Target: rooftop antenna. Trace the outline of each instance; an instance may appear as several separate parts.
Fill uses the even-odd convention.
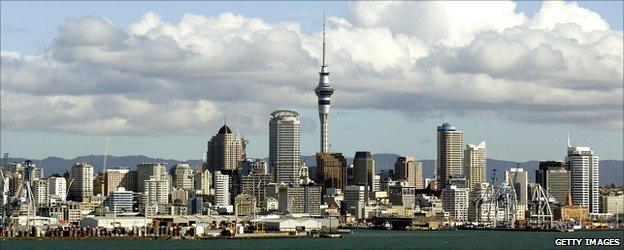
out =
[[[227,113],[224,113],[224,125],[228,124],[227,123]]]
[[[323,67],[326,66],[325,63],[325,43],[326,25],[325,12],[323,12],[323,25],[322,42],[322,50],[323,48],[322,55],[322,65]]]

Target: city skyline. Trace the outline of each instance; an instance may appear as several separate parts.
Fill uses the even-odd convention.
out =
[[[317,152],[319,129],[312,91],[320,63],[321,25],[320,13],[292,21],[301,26],[265,17],[266,13],[246,13],[245,7],[217,6],[208,13],[182,8],[171,12],[190,14],[173,18],[169,12],[149,5],[136,5],[132,11],[144,10],[141,14],[128,15],[124,21],[108,13],[73,13],[52,24],[58,29],[57,33],[49,34],[41,50],[32,50],[32,46],[18,45],[10,37],[22,36],[9,9],[21,9],[20,3],[2,3],[2,34],[2,150],[14,156],[40,159],[49,156],[72,157],[103,152],[105,136],[112,137],[111,155],[145,155],[183,160],[201,158],[206,142],[220,127],[222,114],[226,112],[231,119],[231,129],[241,131],[250,142],[247,150],[250,157],[268,157],[268,123],[270,111],[283,108],[292,109],[301,114],[301,155],[311,155]],[[435,159],[435,126],[447,121],[465,133],[464,144],[488,141],[488,158],[512,160],[561,160],[565,155],[565,131],[571,131],[574,145],[591,147],[604,159],[622,160],[621,81],[622,71],[610,71],[609,65],[622,66],[622,55],[616,53],[610,62],[580,61],[606,67],[607,78],[583,78],[573,71],[547,77],[564,81],[541,88],[544,78],[527,79],[528,70],[537,65],[550,66],[547,62],[510,62],[509,67],[519,67],[520,73],[487,65],[483,49],[492,46],[512,46],[513,42],[496,43],[497,39],[516,40],[512,33],[548,36],[558,42],[571,35],[579,40],[590,39],[588,31],[604,32],[605,43],[587,52],[601,53],[622,39],[621,26],[603,9],[583,3],[547,3],[543,8],[521,4],[497,3],[482,14],[499,14],[511,21],[502,27],[475,27],[471,34],[454,33],[452,20],[447,20],[452,29],[442,34],[420,29],[404,31],[393,25],[392,20],[375,20],[374,15],[394,9],[371,5],[351,3],[328,11],[328,64],[332,69],[332,83],[337,89],[331,119],[332,151],[349,156],[360,150],[414,155],[419,159]],[[270,72],[279,83],[268,85],[266,77],[224,80],[217,77],[211,60],[206,61],[207,72],[192,77],[196,83],[181,85],[170,75],[160,75],[152,70],[168,65],[150,65],[142,69],[127,64],[94,82],[81,86],[71,82],[72,77],[80,79],[86,75],[56,75],[46,71],[45,64],[56,63],[68,68],[67,60],[75,60],[78,68],[89,74],[91,64],[109,65],[112,54],[107,54],[114,44],[130,46],[144,37],[154,49],[175,49],[159,56],[158,60],[176,62],[177,50],[193,50],[205,56],[229,56],[211,52],[211,46],[220,46],[210,35],[251,40],[239,45],[251,51],[249,62],[238,61],[236,68],[242,73],[258,70]],[[473,89],[436,79],[425,80],[415,87],[397,79],[404,77],[411,81],[418,80],[418,76],[401,74],[406,70],[415,74],[436,74],[441,68],[451,82],[464,74]],[[476,68],[446,63],[445,52],[432,49],[436,42],[449,51],[482,64]],[[529,103],[489,90],[514,91],[514,85],[540,89],[544,93],[519,91],[519,96],[530,97]],[[273,50],[271,46],[287,45],[291,42],[299,43],[298,59]],[[568,9],[572,17],[586,16],[586,20],[555,19],[555,7]],[[566,53],[580,49],[573,44],[557,47],[568,67],[574,66]],[[189,88],[218,88],[216,94],[199,97],[189,92]],[[73,33],[85,28],[103,33],[83,41]],[[374,51],[381,45],[389,48],[388,53],[363,56],[358,46]],[[455,102],[452,95],[438,95],[440,91],[462,91],[469,98]],[[203,66],[183,61],[190,69],[170,68],[174,73],[196,74],[194,67]],[[526,53],[550,53],[546,47],[530,48],[532,41],[516,41],[533,50]],[[33,67],[43,67],[43,78],[31,78]],[[274,34],[275,40],[263,43],[252,37]],[[54,107],[50,114],[36,114],[41,105]],[[417,7],[438,9],[451,13],[452,7],[423,5]],[[406,59],[394,53],[406,48],[414,56]],[[555,22],[568,23],[570,30],[555,29]],[[154,37],[168,33],[173,40],[163,42]],[[226,31],[211,34],[210,24]],[[267,88],[271,93],[251,94],[259,88]],[[380,45],[362,42],[373,38],[381,40]],[[235,72],[228,63],[222,65],[226,73]],[[352,47],[345,47],[345,42],[359,37]],[[430,80],[435,85],[433,90],[421,84]],[[254,61],[256,56],[265,56],[274,60]],[[86,53],[103,53],[99,58],[90,58]],[[135,93],[153,88],[143,98]],[[580,81],[574,86],[562,86],[570,80]],[[169,85],[180,88],[180,93],[172,92]],[[286,71],[294,69],[298,73],[283,75]],[[434,99],[413,100],[424,95]],[[473,38],[457,41],[458,35]],[[482,98],[493,98],[495,102],[483,102]],[[265,46],[263,55],[255,46]],[[136,78],[123,74],[128,69]],[[385,85],[374,86],[373,81],[379,81]],[[236,85],[232,80],[249,82]],[[184,32],[198,37],[184,37]],[[583,98],[570,99],[569,94]],[[362,72],[367,79],[357,78]],[[171,144],[181,145],[172,149]]]

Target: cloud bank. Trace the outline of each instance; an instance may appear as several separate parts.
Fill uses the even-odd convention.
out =
[[[260,19],[227,12],[213,17],[187,13],[176,23],[167,22],[158,13],[148,12],[127,27],[120,27],[105,17],[87,16],[68,20],[58,28],[57,35],[44,52],[36,55],[24,55],[9,51],[1,51],[1,95],[2,129],[13,130],[53,131],[87,134],[211,134],[226,112],[229,122],[246,133],[265,133],[270,111],[282,108],[314,108],[317,102],[312,90],[317,83],[321,54],[320,33],[305,34],[294,22],[268,23]],[[599,15],[574,3],[546,1],[539,12],[532,18],[517,12],[514,2],[361,2],[349,4],[350,17],[328,17],[327,60],[336,91],[332,106],[341,109],[376,109],[396,111],[412,118],[449,114],[531,123],[562,123],[622,130],[623,126],[623,36],[621,31],[613,31]]]

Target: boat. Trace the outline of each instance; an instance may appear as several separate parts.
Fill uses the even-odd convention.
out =
[[[342,238],[342,234],[336,233],[321,233],[319,236],[319,237],[324,238]]]

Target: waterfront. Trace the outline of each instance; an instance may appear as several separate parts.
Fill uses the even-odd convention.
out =
[[[308,238],[278,239],[246,239],[232,240],[228,239],[206,240],[12,240],[0,241],[0,246],[2,250],[15,249],[222,249],[291,249],[295,247],[301,249],[442,249],[540,249],[571,248],[569,247],[557,247],[554,243],[556,238],[619,238],[622,243],[624,231],[582,231],[566,233],[552,232],[496,231],[395,231],[373,230],[355,230],[353,234],[347,235],[342,239]],[[618,249],[618,247],[600,247],[606,249]]]

